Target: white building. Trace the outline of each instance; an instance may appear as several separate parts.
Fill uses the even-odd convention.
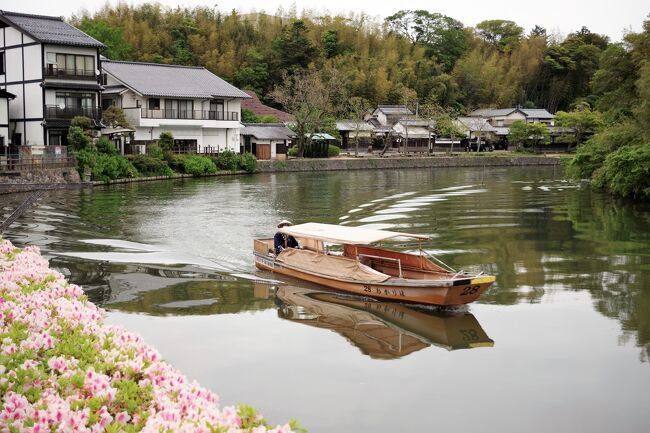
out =
[[[241,131],[242,141],[242,151],[254,154],[258,160],[265,160],[274,159],[283,160],[287,159],[287,152],[295,135],[294,132],[281,123],[264,124],[262,123],[247,123]]]
[[[250,97],[246,93],[223,80],[203,67],[195,67],[135,62],[114,61],[102,59],[102,68],[105,76],[102,106],[106,108],[111,105],[115,105],[123,109],[129,121],[135,130],[134,144],[145,144],[158,139],[162,132],[169,132],[173,135],[176,148],[182,151],[204,153],[213,153],[228,149],[240,153],[241,101]]]
[[[15,95],[8,92],[4,90],[0,89],[0,155],[6,154],[7,150],[9,134],[9,101],[15,99]]]
[[[0,11],[0,88],[16,96],[8,105],[7,140],[13,151],[23,151],[27,145],[30,154],[42,154],[47,145],[66,145],[67,130],[73,117],[81,115],[91,118],[99,129],[101,114],[99,107],[101,86],[98,81],[100,70],[99,51],[105,45],[63,21],[62,17],[52,17]]]

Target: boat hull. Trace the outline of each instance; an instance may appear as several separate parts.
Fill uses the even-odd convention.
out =
[[[473,302],[481,296],[496,279],[492,276],[480,276],[472,278],[441,280],[407,282],[369,282],[345,280],[309,272],[288,266],[271,256],[260,254],[255,252],[255,264],[257,268],[322,285],[327,287],[363,296],[395,301],[443,306],[451,306],[467,304]]]

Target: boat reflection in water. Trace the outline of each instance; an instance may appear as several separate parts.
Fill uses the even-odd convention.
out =
[[[317,290],[293,286],[280,286],[276,292],[276,301],[278,305],[278,315],[282,318],[337,332],[371,358],[382,359],[396,359],[433,345],[451,350],[482,347],[492,347],[495,343],[486,334],[474,316],[466,311],[452,311],[423,309],[403,304],[371,300],[321,289]]]

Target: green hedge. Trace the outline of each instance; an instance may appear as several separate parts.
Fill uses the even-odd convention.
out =
[[[139,172],[144,176],[170,176],[174,175],[174,171],[168,165],[167,161],[148,155],[129,155],[127,158]]]

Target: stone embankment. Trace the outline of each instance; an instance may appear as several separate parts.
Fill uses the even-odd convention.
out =
[[[105,324],[103,311],[88,300],[79,286],[67,282],[62,274],[49,268],[48,263],[35,247],[15,248],[8,240],[0,240],[0,431],[33,433],[44,432],[174,432],[291,433],[290,425],[270,427],[258,413],[246,405],[221,407],[217,396],[197,383],[189,381],[161,358],[160,354],[138,336],[120,327]]]
[[[393,157],[370,157],[366,156],[358,158],[348,157],[325,159],[298,159],[258,161],[256,173],[293,172],[309,172],[355,170],[389,170],[429,168],[482,167],[535,166],[561,166],[561,159],[556,156],[548,156],[496,155],[480,154],[469,156],[461,156]],[[53,169],[13,178],[5,176],[0,178],[0,193],[16,192],[30,190],[62,188],[77,186],[107,185],[189,178],[194,176],[186,174],[180,174],[172,176],[160,176],[128,178],[104,181],[81,182],[78,173],[73,169]],[[207,177],[248,174],[246,171],[221,171],[216,173],[205,175]]]
[[[350,158],[314,159],[294,159],[283,161],[257,161],[257,171],[265,173],[274,172],[284,172],[325,171],[350,170],[395,169],[430,168],[477,167],[531,166],[556,166],[561,164],[560,158],[547,156],[507,156],[503,155],[495,156],[482,154],[475,156],[457,156],[453,157],[443,156],[421,157],[388,157],[382,158],[376,157]]]

